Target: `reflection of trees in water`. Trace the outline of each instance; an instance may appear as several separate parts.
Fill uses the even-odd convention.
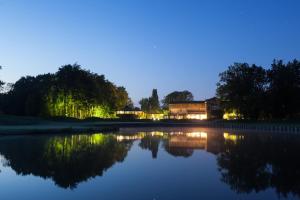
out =
[[[192,148],[184,147],[180,146],[182,147],[175,147],[171,145],[170,141],[172,136],[169,136],[167,140],[164,140],[163,145],[164,148],[166,152],[167,152],[171,155],[177,157],[187,157],[185,158],[192,156],[193,152],[194,152]]]
[[[225,149],[218,157],[218,163],[222,177],[222,181],[230,185],[233,190],[240,193],[249,193],[253,191],[258,192],[273,186],[279,194],[285,196],[289,193],[296,195],[300,195],[300,162],[299,158],[300,146],[300,137],[289,135],[282,136],[258,135],[246,135],[243,139],[239,139],[236,141],[225,141]]]
[[[164,146],[164,147],[166,151],[167,152],[171,155],[177,157],[188,157],[192,156],[192,155],[194,151],[194,150],[190,148],[174,147],[170,147],[168,142],[166,142]]]
[[[160,142],[162,142],[162,145],[166,152],[167,152],[171,155],[177,157],[177,156],[188,157],[192,155],[193,154],[193,150],[194,149],[189,146],[188,142],[184,142],[187,146],[176,147],[171,144],[170,143],[171,138],[179,137],[183,138],[183,139],[187,137],[184,133],[180,133],[180,136],[176,135],[176,134],[171,135],[167,133],[161,133],[163,132],[159,133],[161,134],[145,133],[144,134],[140,141],[139,146],[143,149],[150,150],[152,153],[152,158],[157,158]]]
[[[291,135],[280,136],[276,135],[249,134],[242,137],[224,136],[220,134],[207,133],[207,140],[199,138],[181,138],[188,137],[183,133],[178,134],[156,133],[141,133],[128,136],[104,135],[100,134],[86,135],[15,137],[4,138],[0,139],[0,153],[5,157],[4,161],[6,166],[10,166],[17,174],[26,175],[31,174],[45,178],[52,178],[57,185],[66,188],[74,188],[79,183],[88,179],[102,174],[117,162],[122,162],[125,158],[134,140],[140,139],[139,146],[152,152],[153,159],[157,157],[160,145],[172,156],[179,156],[188,157],[192,155],[195,148],[206,149],[206,151],[216,154],[222,181],[229,185],[235,191],[241,193],[259,192],[271,187],[275,188],[280,195],[286,195],[290,193],[300,196],[300,160],[298,159],[300,150],[300,137]],[[176,138],[170,143],[171,137]]]
[[[146,149],[151,151],[152,153],[152,158],[157,158],[158,151],[161,138],[160,136],[152,136],[151,134],[147,134],[142,138],[141,139],[139,145],[142,149]]]
[[[65,188],[74,188],[79,183],[95,176],[102,175],[104,171],[111,167],[114,163],[123,161],[126,156],[128,151],[131,146],[132,142],[117,142],[114,136],[110,135],[95,134],[93,135],[80,135],[64,136],[44,137],[19,137],[15,139],[4,139],[0,140],[0,153],[5,156],[9,164],[8,165],[19,174],[26,175],[31,174],[45,178],[52,178],[55,182],[58,185]]]

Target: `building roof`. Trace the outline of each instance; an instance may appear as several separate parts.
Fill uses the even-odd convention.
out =
[[[205,101],[175,101],[177,102],[168,103],[171,104],[192,104],[205,103]]]

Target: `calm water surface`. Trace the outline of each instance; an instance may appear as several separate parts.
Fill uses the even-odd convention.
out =
[[[117,200],[121,199],[136,200],[162,200],[219,199],[300,199],[300,137],[292,134],[279,135],[273,134],[238,133],[209,129],[186,128],[182,129],[125,129],[115,133],[107,134],[76,134],[28,136],[0,137],[0,199],[11,200],[57,199],[68,200],[86,199],[93,200]]]

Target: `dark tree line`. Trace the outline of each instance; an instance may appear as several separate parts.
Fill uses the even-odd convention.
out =
[[[183,91],[175,91],[165,96],[163,100],[162,101],[164,110],[165,109],[167,109],[170,103],[173,103],[183,101],[193,101],[194,99],[193,94],[189,91],[185,90]]]
[[[157,89],[153,89],[151,97],[147,98],[142,98],[139,102],[139,103],[141,106],[141,110],[147,113],[156,114],[156,113],[160,113],[161,111]]]
[[[123,109],[127,104],[131,102],[125,87],[118,87],[111,82],[105,79],[104,75],[100,75],[81,68],[80,65],[75,64],[73,65],[66,65],[59,68],[58,72],[51,74],[47,74],[39,75],[35,77],[31,76],[22,77],[13,85],[11,90],[6,93],[0,95],[1,109],[5,114],[34,116],[62,116],[79,118],[94,117],[113,117],[113,110]]]
[[[264,69],[263,67],[255,65],[250,65],[246,63],[236,63],[220,74],[220,80],[217,85],[217,95],[220,99],[223,107],[225,111],[230,112],[235,111],[239,117],[246,119],[294,119],[300,117],[300,62],[296,59],[285,64],[282,60],[274,60],[270,69]]]

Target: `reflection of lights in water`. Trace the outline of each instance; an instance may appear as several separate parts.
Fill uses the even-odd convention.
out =
[[[117,141],[130,140],[135,140],[143,138],[143,136],[139,135],[133,135],[129,136],[121,135],[117,135],[116,137]]]
[[[156,131],[151,132],[151,135],[154,136],[164,136],[164,133],[162,132]]]
[[[186,136],[189,137],[196,137],[203,138],[207,138],[207,133],[205,132],[192,132],[190,133],[186,133]]]
[[[172,132],[168,134],[171,135],[183,135],[189,137],[196,137],[203,138],[207,138],[207,133],[205,132],[187,132],[189,133],[181,132]]]
[[[231,140],[235,142],[239,139],[243,139],[245,137],[241,135],[232,134],[228,133],[225,132],[223,135],[226,140]]]
[[[116,137],[117,141],[130,140],[136,140],[144,138],[147,135],[153,136],[157,136],[162,137],[170,135],[170,136],[174,135],[180,135],[193,138],[207,138],[207,133],[205,132],[191,132],[187,133],[183,132],[173,132],[167,133],[159,131],[152,131],[152,132],[145,133],[147,132],[141,132],[134,135],[117,135]]]
[[[163,137],[166,134],[163,132],[157,131],[153,131],[151,132],[147,132],[149,133],[144,132],[140,132],[136,134],[132,135],[117,135],[116,137],[117,141],[130,140],[136,140],[144,138],[146,135],[155,136]]]

